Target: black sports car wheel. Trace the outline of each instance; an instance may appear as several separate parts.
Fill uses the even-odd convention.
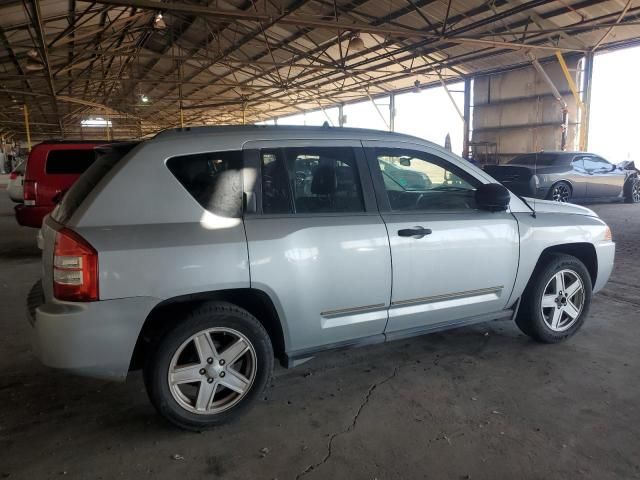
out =
[[[549,193],[549,199],[557,202],[564,203],[570,202],[572,194],[571,186],[565,182],[559,182],[553,185]]]
[[[625,187],[625,201],[628,203],[640,203],[640,179],[636,178],[634,179],[630,179]]]

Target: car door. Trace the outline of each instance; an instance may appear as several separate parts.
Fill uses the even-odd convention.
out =
[[[571,183],[572,192],[571,197],[571,201],[578,201],[584,199],[587,195],[587,183],[589,180],[590,176],[586,171],[584,167],[584,161],[582,156],[575,156],[570,163],[571,171],[567,174],[567,178]]]
[[[587,186],[587,197],[591,198],[610,197],[615,197],[620,195],[622,191],[625,179],[625,173],[604,159],[595,155],[584,157],[584,166],[586,171],[589,176]]]
[[[410,144],[369,141],[364,144],[372,173],[378,201],[390,240],[393,271],[392,294],[386,331],[389,336],[417,330],[434,328],[458,321],[469,321],[505,310],[514,283],[518,265],[519,239],[517,222],[509,212],[489,212],[476,209],[474,203],[475,188],[483,182],[470,173],[471,168],[439,151],[428,147]],[[388,172],[387,164],[394,165],[394,170]],[[397,174],[398,168],[405,171],[401,176]]]
[[[359,141],[300,141],[252,141],[245,145],[245,159],[247,167],[259,175],[254,179],[250,170],[245,177],[245,188],[249,209],[245,219],[252,287],[264,291],[273,299],[283,324],[287,353],[294,358],[323,347],[344,345],[383,338],[391,289],[391,260],[386,229],[378,211],[364,154]]]

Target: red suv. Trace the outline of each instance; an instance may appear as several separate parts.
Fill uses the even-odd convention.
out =
[[[108,142],[83,141],[46,141],[33,147],[29,155],[25,173],[23,191],[24,203],[15,207],[16,219],[21,226],[40,228],[44,217],[51,212],[64,194],[76,180],[95,160],[95,147]]]

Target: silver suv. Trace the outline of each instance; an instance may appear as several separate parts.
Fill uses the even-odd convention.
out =
[[[42,226],[43,278],[31,291],[28,301],[37,355],[46,365],[96,377],[124,380],[130,370],[142,368],[150,399],[161,414],[180,427],[199,430],[234,418],[259,396],[272,372],[274,357],[290,368],[325,350],[382,342],[495,319],[513,319],[527,336],[552,344],[575,334],[587,317],[592,294],[602,288],[611,274],[615,249],[608,226],[591,210],[574,205],[520,199],[473,165],[429,142],[400,134],[352,129],[248,126],[190,128],[168,131],[141,143],[114,144],[99,150],[98,160],[75,184]]]

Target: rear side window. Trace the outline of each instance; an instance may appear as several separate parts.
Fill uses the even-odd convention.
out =
[[[323,147],[293,147],[261,151],[262,170],[263,212],[267,214],[290,213],[302,214],[319,213],[352,213],[364,211],[363,197],[353,148]]]
[[[176,178],[195,200],[204,208],[217,215],[229,218],[239,218],[242,213],[242,151],[227,151],[225,152],[215,152],[173,157],[167,161],[167,167]]]
[[[96,158],[94,149],[88,149],[86,150],[53,150],[48,153],[46,164],[46,174],[80,174],[86,171],[94,162]]]

